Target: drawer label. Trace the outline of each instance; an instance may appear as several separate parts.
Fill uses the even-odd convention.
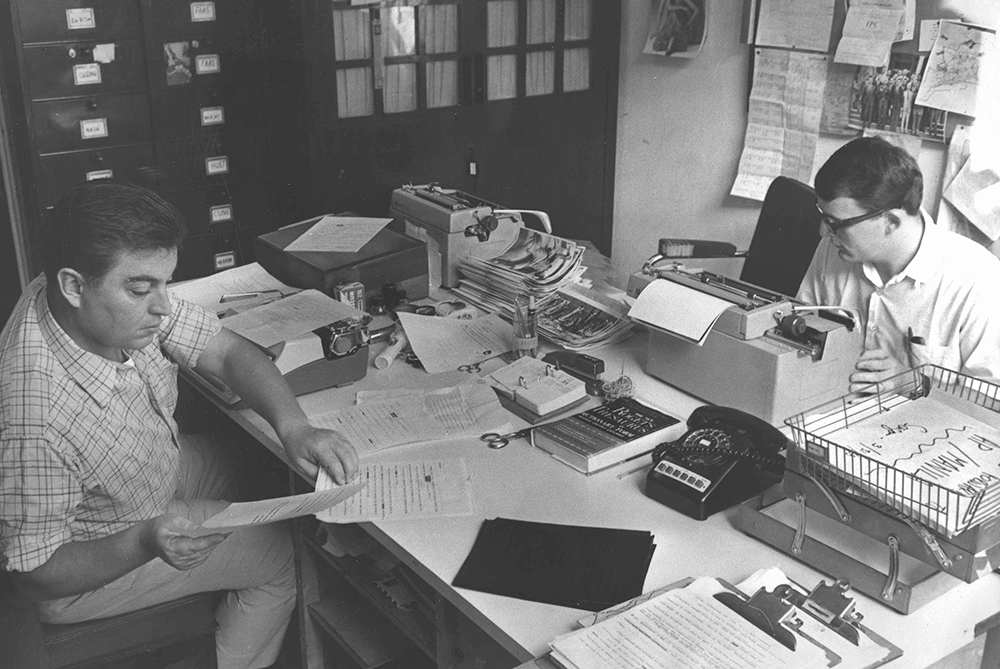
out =
[[[229,203],[224,205],[219,205],[210,207],[211,224],[217,223],[231,221],[233,217],[233,212],[232,207]]]
[[[207,74],[220,72],[221,68],[220,58],[219,58],[218,54],[205,54],[196,56],[196,74]]]
[[[109,179],[113,178],[113,171],[109,169],[103,170],[98,170],[87,172],[85,176],[87,181],[92,181],[102,179]]]
[[[228,164],[228,159],[226,156],[210,157],[205,161],[206,167],[206,175],[212,175],[228,173],[229,169]]]
[[[208,22],[216,20],[216,11],[214,2],[190,2],[190,16],[192,22]]]
[[[100,63],[87,63],[85,64],[78,64],[73,66],[74,81],[74,85],[80,86],[83,85],[100,84],[102,81]]]
[[[96,119],[88,119],[80,121],[80,125],[81,139],[85,140],[90,139],[108,137],[108,127],[106,118],[98,118]]]
[[[216,271],[235,267],[235,252],[224,252],[214,255],[214,267]]]
[[[224,124],[225,120],[223,107],[206,107],[200,109],[201,126],[219,125]]]
[[[71,30],[90,29],[96,28],[95,12],[93,8],[71,8],[65,10],[66,16],[67,29]]]

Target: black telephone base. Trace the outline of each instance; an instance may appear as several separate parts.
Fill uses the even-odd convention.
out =
[[[655,500],[696,520],[705,520],[715,513],[727,509],[758,495],[768,488],[781,482],[781,475],[744,463],[736,462],[732,463],[733,468],[744,468],[755,471],[732,472],[722,486],[711,484],[703,491],[697,490],[687,483],[671,476],[672,472],[662,472],[657,469],[673,470],[670,458],[665,458],[649,471],[646,478],[645,494]]]

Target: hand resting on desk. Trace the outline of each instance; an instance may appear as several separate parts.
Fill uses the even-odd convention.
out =
[[[338,432],[326,429],[317,428],[307,423],[282,436],[282,442],[287,456],[292,465],[311,480],[315,480],[318,473],[318,465],[322,466],[338,484],[347,483],[358,474],[358,458],[354,447]]]

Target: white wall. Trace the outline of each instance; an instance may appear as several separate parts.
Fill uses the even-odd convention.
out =
[[[742,0],[707,0],[708,17],[706,42],[700,54],[692,59],[667,58],[641,54],[648,31],[652,4],[649,0],[623,0],[621,59],[612,258],[618,284],[624,287],[628,274],[641,268],[642,262],[656,251],[660,237],[690,237],[727,240],[744,249],[749,245],[760,203],[728,195],[736,175],[743,144],[748,96],[750,47],[740,43]],[[1000,28],[1000,0],[937,0],[943,16]],[[936,211],[936,198],[940,190],[944,146],[924,141],[918,160],[925,175],[931,212]],[[814,172],[844,140],[821,136],[816,152]],[[738,276],[739,263],[716,263],[711,269]]]

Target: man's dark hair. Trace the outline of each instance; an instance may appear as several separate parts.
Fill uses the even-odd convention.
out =
[[[912,215],[919,211],[923,195],[923,183],[922,174],[914,158],[907,152],[880,137],[867,137],[853,140],[837,150],[818,171],[815,180],[815,189],[818,197],[825,202],[841,197],[853,199],[870,211],[892,208],[901,208]]]
[[[50,284],[54,285],[59,269],[73,268],[89,280],[100,281],[109,271],[121,253],[125,252],[179,249],[187,232],[183,216],[175,207],[150,190],[135,185],[101,181],[75,187],[58,200],[41,229],[41,242],[43,269]]]

